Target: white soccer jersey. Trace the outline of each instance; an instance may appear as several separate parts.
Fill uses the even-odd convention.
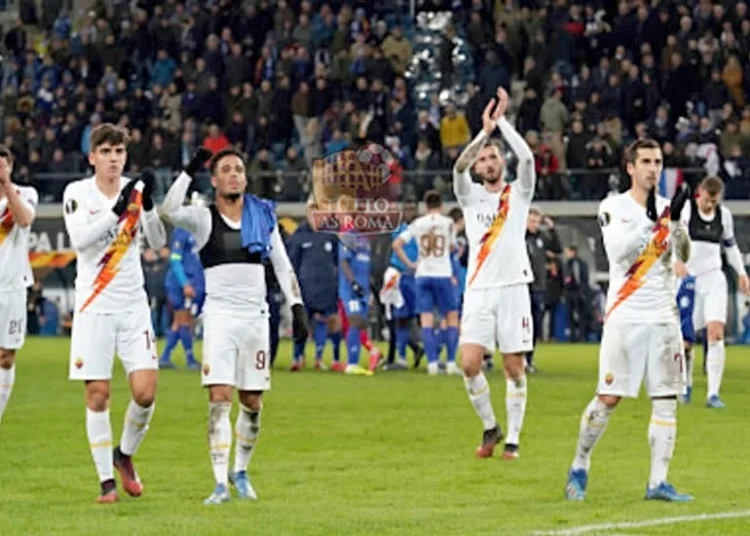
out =
[[[23,228],[15,223],[13,215],[8,207],[8,199],[4,196],[0,201],[0,292],[4,292],[25,289],[33,284],[33,275],[29,261],[29,239],[31,226]],[[14,186],[23,202],[34,212],[38,202],[38,194],[33,187]]]
[[[414,220],[399,236],[404,242],[408,242],[415,237],[419,248],[418,262],[415,277],[437,277],[448,278],[452,277],[451,248],[455,241],[454,223],[452,219],[441,214],[428,214]]]
[[[97,313],[120,313],[141,305],[147,300],[144,288],[144,279],[139,247],[142,233],[151,247],[160,248],[166,244],[166,233],[155,209],[146,213],[142,209],[142,193],[135,188],[130,201],[140,206],[137,212],[126,211],[119,219],[111,210],[118,198],[108,199],[99,189],[93,176],[68,184],[63,194],[64,216],[65,224],[71,243],[77,254],[77,275],[75,283],[75,312],[87,311]],[[128,182],[127,178],[121,177],[121,188]]]
[[[206,284],[206,300],[204,310],[207,314],[213,311],[245,316],[257,316],[257,309],[266,306],[266,288],[264,267],[260,264],[236,263],[227,263],[204,269]],[[187,174],[181,173],[170,189],[162,206],[162,212],[167,220],[174,225],[184,228],[191,232],[195,238],[199,250],[205,246],[211,234],[212,226],[211,210],[207,207],[191,206],[182,206],[191,180]],[[278,228],[271,233],[271,247],[269,254],[278,281],[290,305],[302,303],[301,295],[296,277]],[[231,221],[222,215],[224,221],[231,229],[240,230],[240,222]]]
[[[696,240],[691,240],[691,253],[687,265],[688,271],[691,275],[698,276],[716,270],[720,270],[722,265],[721,256],[721,247],[725,248],[728,262],[738,274],[744,274],[745,270],[741,255],[735,240],[733,225],[733,216],[730,210],[723,205],[719,205],[721,212],[721,221],[723,229],[721,238],[722,244]],[[681,214],[681,221],[689,228],[692,206],[687,202]],[[698,211],[697,216],[708,224],[715,218],[715,212],[706,215]]]
[[[672,264],[672,251],[669,226],[669,200],[657,196],[656,205],[660,216],[658,224],[651,221],[646,214],[646,209],[638,204],[628,191],[605,199],[601,203],[599,209],[599,221],[609,265],[609,286],[607,297],[605,321],[615,320],[627,323],[649,323],[677,321],[679,315],[674,295],[675,281]]]
[[[503,117],[497,124],[505,139],[518,158],[517,179],[512,183],[506,183],[501,192],[489,193],[483,185],[472,182],[469,169],[460,174],[454,169],[454,192],[463,211],[465,220],[465,230],[469,245],[469,261],[466,279],[466,290],[492,288],[532,282],[533,278],[525,241],[528,214],[536,183],[533,154],[524,140]]]

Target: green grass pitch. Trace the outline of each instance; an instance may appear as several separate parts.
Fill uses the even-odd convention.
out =
[[[750,348],[729,347],[723,392],[727,410],[704,409],[705,379],[698,370],[694,405],[679,407],[677,452],[669,474],[674,485],[697,496],[692,504],[646,503],[643,499],[650,461],[646,435],[651,406],[646,398],[621,403],[594,455],[587,502],[570,504],[563,499],[563,486],[575,445],[581,412],[591,398],[596,378],[597,346],[543,345],[537,354],[541,374],[530,377],[528,406],[519,461],[477,460],[473,455],[482,431],[458,377],[428,377],[423,370],[353,378],[329,372],[287,373],[290,343],[282,343],[271,390],[267,395],[260,440],[249,470],[260,500],[207,507],[201,503],[213,488],[206,438],[207,402],[197,374],[183,369],[161,373],[154,421],[135,462],[146,487],[143,498],[131,499],[122,493],[119,505],[94,505],[99,486],[86,441],[82,384],[67,381],[69,340],[30,338],[18,358],[16,386],[0,428],[0,534],[198,535],[205,534],[354,535],[516,534],[571,529],[570,534],[634,535],[713,534],[750,535],[750,517],[590,530],[585,525],[746,511],[750,506],[750,466],[745,458],[750,449]],[[113,383],[112,420],[117,442],[128,395],[120,364]],[[503,375],[496,371],[489,375],[496,412],[501,423],[505,422]]]

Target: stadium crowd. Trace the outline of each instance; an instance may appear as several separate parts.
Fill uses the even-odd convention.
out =
[[[497,84],[513,90],[516,123],[534,150],[540,183],[538,199],[600,198],[617,185],[621,148],[634,138],[652,136],[664,144],[666,167],[703,168],[724,178],[728,198],[750,197],[750,22],[745,1],[713,5],[709,0],[600,3],[480,0],[417,2],[418,10],[453,11],[452,20],[436,27],[434,15],[407,16],[405,2],[278,0],[194,2],[94,2],[86,13],[69,13],[56,2],[45,2],[38,16],[31,2],[21,2],[21,19],[3,31],[1,136],[17,158],[16,182],[36,184],[45,200],[59,200],[67,177],[87,171],[88,133],[106,120],[131,128],[129,172],[155,167],[164,192],[174,171],[185,164],[198,144],[217,150],[232,145],[247,155],[253,190],[263,196],[292,201],[304,200],[308,186],[304,173],[313,158],[347,147],[361,130],[390,149],[405,170],[418,172],[404,183],[416,197],[434,186],[450,197],[450,180],[444,175],[481,124],[481,108]],[[417,91],[415,73],[426,64],[434,82],[431,92]],[[468,76],[462,65],[474,65]]]

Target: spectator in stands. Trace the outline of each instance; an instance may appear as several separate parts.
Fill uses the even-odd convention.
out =
[[[456,110],[456,106],[452,103],[448,103],[445,108],[445,113],[440,122],[440,138],[443,149],[446,152],[452,149],[459,151],[471,140],[471,134],[468,124],[464,115]]]
[[[44,300],[42,289],[42,282],[38,280],[28,289],[27,296],[27,333],[30,335],[38,335],[40,332],[40,328],[44,321]]]

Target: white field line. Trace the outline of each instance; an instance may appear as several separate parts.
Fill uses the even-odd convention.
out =
[[[532,531],[531,534],[535,536],[574,536],[596,532],[629,529],[635,529],[655,526],[723,519],[741,518],[750,517],[750,510],[742,511],[714,513],[707,513],[687,516],[683,516],[660,518],[635,522],[630,522],[608,523],[592,525],[584,525],[566,529],[550,530],[540,530]]]

